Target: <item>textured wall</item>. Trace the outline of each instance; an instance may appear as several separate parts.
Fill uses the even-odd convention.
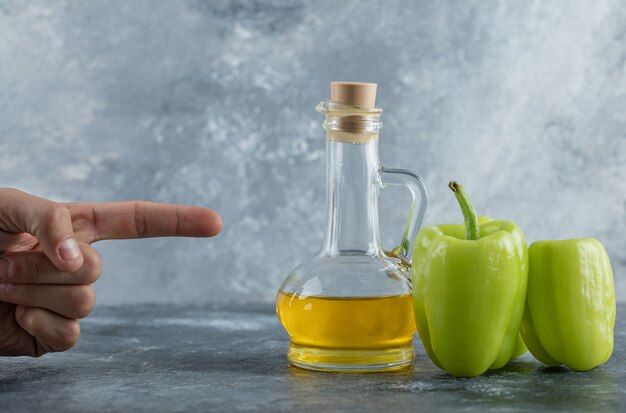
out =
[[[97,286],[100,304],[132,302],[270,301],[284,276],[296,263],[319,249],[324,216],[324,139],[315,103],[327,97],[330,80],[359,80],[379,82],[379,105],[385,109],[380,159],[388,166],[409,168],[423,175],[430,185],[432,198],[427,223],[460,221],[460,214],[446,184],[453,177],[467,186],[480,213],[517,220],[530,240],[594,235],[605,244],[612,259],[620,299],[626,300],[626,123],[626,4],[622,0],[549,2],[333,1],[44,1],[0,0],[0,185],[12,186],[57,200],[108,200],[144,199],[212,206],[223,214],[226,229],[218,238],[207,240],[166,239],[101,243],[100,249],[105,261],[103,277]],[[401,233],[409,195],[391,188],[381,201],[384,243],[389,247]]]

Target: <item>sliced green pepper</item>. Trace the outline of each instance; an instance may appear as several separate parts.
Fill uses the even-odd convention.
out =
[[[514,354],[524,307],[527,283],[528,261],[526,242],[522,231],[515,223],[507,221],[490,221],[479,225],[477,216],[462,187],[451,181],[450,188],[454,191],[464,216],[465,225],[448,224],[424,228],[416,237],[412,260],[412,269],[415,318],[420,338],[427,353],[435,364],[455,376],[477,376],[489,369],[499,368],[505,365]]]
[[[521,331],[524,340],[529,350],[539,361],[552,366],[563,364],[573,369],[582,371],[591,369],[607,361],[611,356],[614,341],[613,332],[616,309],[613,276],[608,255],[600,242],[592,238],[534,242],[529,249],[529,274],[527,300]]]

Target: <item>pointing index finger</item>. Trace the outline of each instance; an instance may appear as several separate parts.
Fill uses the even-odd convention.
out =
[[[173,236],[196,237],[210,237],[218,234],[222,227],[222,220],[218,213],[208,208],[173,204],[165,204],[142,201],[129,201],[127,202],[95,203],[71,203],[65,204],[71,214],[75,232],[81,241],[89,243],[107,239],[126,239]]]

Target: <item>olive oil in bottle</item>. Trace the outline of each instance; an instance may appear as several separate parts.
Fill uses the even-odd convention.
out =
[[[391,363],[398,358],[398,352],[403,353],[401,359],[412,358],[412,339],[416,329],[413,317],[412,295],[408,294],[393,296],[371,297],[308,297],[280,292],[276,300],[277,312],[281,322],[291,337],[291,346],[288,357],[292,364],[318,365],[320,370],[325,370],[324,366],[328,366],[328,370],[334,370],[329,366],[349,363],[354,365],[359,363],[359,359],[368,364],[379,364]],[[365,364],[361,371],[369,370]]]

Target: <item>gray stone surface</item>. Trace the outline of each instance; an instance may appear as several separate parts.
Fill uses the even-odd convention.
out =
[[[40,359],[18,358],[0,358],[0,409],[3,413],[24,412],[183,412],[190,411],[345,412],[415,412],[419,411],[494,412],[562,411],[573,412],[622,412],[626,406],[626,370],[625,366],[626,322],[625,306],[619,306],[615,351],[608,363],[587,373],[573,372],[563,368],[546,368],[527,354],[504,368],[473,379],[457,379],[436,368],[426,356],[418,339],[415,343],[417,354],[414,368],[403,372],[380,374],[340,374],[316,373],[289,367],[285,357],[288,339],[270,306],[193,307],[145,305],[99,308],[93,316],[83,322],[83,337],[76,348],[67,353],[47,355]]]
[[[408,168],[424,175],[433,193],[427,223],[460,221],[460,214],[445,184],[453,177],[466,185],[480,213],[519,221],[529,240],[595,236],[606,245],[617,274],[626,272],[626,8],[624,0],[525,1],[381,1],[229,0],[46,1],[0,0],[0,185],[16,187],[57,200],[117,200],[138,198],[212,206],[224,215],[225,231],[216,240],[159,240],[101,244],[105,274],[97,287],[100,304],[148,302],[191,303],[222,302],[271,302],[280,283],[290,269],[320,247],[324,216],[324,139],[315,104],[328,96],[329,80],[377,81],[385,126],[381,140],[381,159],[386,166]],[[388,249],[398,242],[408,207],[408,193],[390,188],[383,198],[383,240]],[[617,277],[618,299],[626,301],[626,281]]]

